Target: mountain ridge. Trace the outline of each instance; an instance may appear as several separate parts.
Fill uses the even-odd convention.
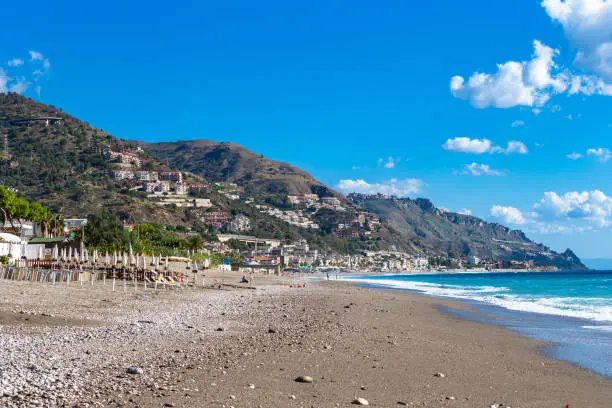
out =
[[[9,142],[9,156],[0,158],[0,181],[7,186],[17,189],[27,198],[41,201],[57,211],[70,216],[82,216],[106,207],[118,213],[125,222],[157,222],[203,228],[201,214],[189,209],[159,206],[149,201],[145,193],[132,190],[131,184],[114,180],[110,174],[119,169],[104,156],[110,150],[138,152],[143,168],[156,171],[181,170],[190,183],[212,183],[212,187],[204,194],[216,206],[233,215],[244,213],[253,219],[252,233],[288,240],[306,239],[324,248],[340,248],[344,251],[399,249],[410,253],[451,254],[461,257],[472,255],[503,259],[524,260],[530,251],[551,254],[531,257],[542,265],[585,267],[573,253],[565,257],[529,240],[523,233],[473,217],[440,211],[427,199],[351,200],[317,180],[307,172],[289,164],[269,159],[235,143],[204,140],[153,143],[118,139],[58,109],[15,94],[0,94],[0,124],[10,119],[38,116],[55,116],[62,119],[61,125],[12,126],[5,128]],[[293,215],[304,218],[319,229],[305,228],[286,222]],[[502,238],[519,244],[505,251]],[[307,196],[315,196],[316,207],[305,204]]]

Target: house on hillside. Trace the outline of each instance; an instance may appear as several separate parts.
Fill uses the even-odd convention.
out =
[[[250,219],[242,214],[238,214],[237,216],[232,219],[228,226],[228,230],[232,232],[241,232],[246,231],[250,229]]]

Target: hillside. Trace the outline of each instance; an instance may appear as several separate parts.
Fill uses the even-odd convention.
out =
[[[288,241],[307,240],[313,248],[352,253],[364,250],[399,250],[414,254],[421,253],[459,258],[472,255],[488,259],[527,261],[563,268],[583,268],[582,262],[570,251],[560,255],[531,241],[522,233],[469,216],[440,211],[427,199],[415,200],[352,195],[350,200],[319,182],[306,172],[288,164],[271,160],[233,143],[222,143],[204,140],[154,144],[121,140],[57,109],[16,94],[0,94],[0,124],[7,141],[0,154],[0,183],[15,190],[22,198],[39,201],[66,218],[84,217],[105,207],[118,214],[124,223],[152,222],[190,228],[204,233],[228,231],[230,221],[240,215],[249,218],[249,226],[240,232]]]
[[[148,184],[148,174],[172,173],[179,165],[171,160],[158,161],[146,150],[139,149],[138,143],[118,139],[52,106],[48,106],[17,94],[0,94],[0,147],[6,134],[8,154],[0,154],[0,183],[18,192],[21,197],[41,202],[67,218],[81,218],[107,208],[119,215],[125,223],[153,222],[191,228],[197,231],[226,232],[229,220],[240,214],[247,216],[250,222],[248,233],[264,237],[293,241],[306,238],[316,248],[346,251],[372,247],[368,239],[354,238],[350,246],[348,240],[333,234],[330,228],[318,230],[298,227],[270,213],[276,204],[284,202],[278,197],[287,197],[282,191],[317,193],[323,196],[334,196],[346,203],[344,198],[317,182],[305,172],[289,165],[266,159],[239,146],[200,141],[175,149],[175,157],[197,157],[194,166],[181,165],[183,192],[165,191],[148,192],[143,190]],[[187,204],[194,200],[208,200],[209,204],[196,208],[189,205],[160,205],[163,200],[173,200]],[[241,187],[216,186],[213,181],[226,180],[228,171],[233,181],[241,181]],[[260,203],[272,202],[263,210],[245,202],[247,194]],[[170,144],[153,145],[141,144],[159,155],[159,149],[166,149]],[[332,224],[345,217],[331,217]],[[208,171],[196,171],[201,164]],[[200,155],[203,148],[207,151],[203,159]],[[138,180],[133,176],[138,173],[144,178]],[[285,210],[294,210],[293,206],[288,206]],[[168,187],[175,189],[171,181]]]
[[[208,140],[193,140],[187,141],[156,143],[139,143],[142,147],[157,159],[165,162],[174,168],[193,173],[211,181],[224,183],[229,182],[235,183],[244,188],[247,195],[290,195],[315,194],[322,196],[334,196],[344,199],[341,195],[316,180],[308,173],[291,165],[269,159],[234,143],[217,142]]]
[[[377,214],[391,230],[401,236],[401,241],[405,243],[414,243],[427,252],[432,253],[444,253],[456,258],[472,255],[488,259],[532,261],[537,265],[547,265],[556,266],[562,269],[584,269],[582,262],[569,250],[560,255],[544,245],[535,243],[526,237],[524,233],[495,223],[489,223],[473,216],[443,211],[435,207],[431,201],[421,198],[414,200],[406,198],[382,198],[374,196],[351,195],[353,202],[366,210]]]

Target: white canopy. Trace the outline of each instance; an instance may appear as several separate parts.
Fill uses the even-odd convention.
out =
[[[20,243],[22,242],[21,238],[15,235],[7,233],[0,233],[0,242],[5,243]]]

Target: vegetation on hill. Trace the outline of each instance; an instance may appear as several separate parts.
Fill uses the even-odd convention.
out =
[[[140,143],[144,148],[159,160],[165,161],[175,168],[193,173],[213,182],[233,182],[244,188],[245,195],[290,195],[315,194],[322,196],[334,196],[344,199],[341,195],[316,180],[308,173],[291,165],[269,159],[234,143],[217,142],[208,140],[193,140],[176,142],[158,143]]]

